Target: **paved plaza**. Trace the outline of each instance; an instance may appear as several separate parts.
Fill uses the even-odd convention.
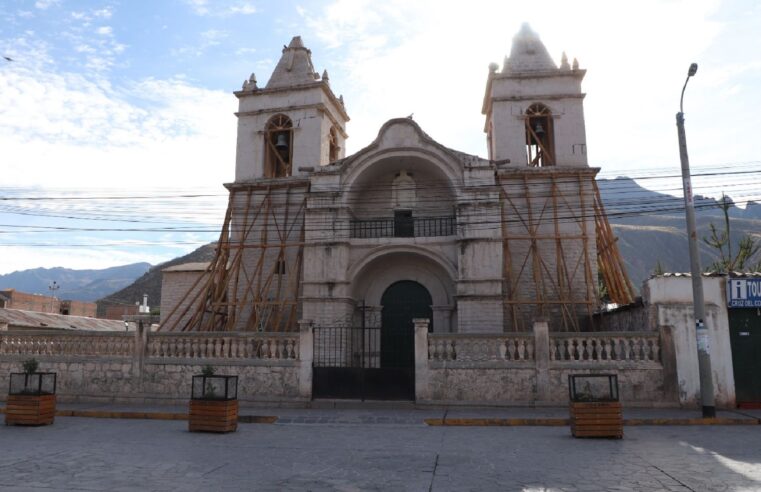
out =
[[[761,491],[761,425],[690,426],[626,426],[624,440],[573,440],[567,427],[453,427],[424,425],[423,419],[441,417],[441,411],[412,409],[352,410],[348,409],[280,410],[245,412],[279,416],[276,424],[240,424],[237,433],[223,435],[188,433],[186,421],[102,419],[58,416],[53,426],[32,428],[0,426],[0,489],[17,491],[94,490],[124,491],[141,490],[172,491],[206,490],[417,491],[660,491]]]

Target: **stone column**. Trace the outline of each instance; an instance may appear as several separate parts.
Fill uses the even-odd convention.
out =
[[[305,399],[311,400],[312,396],[312,388],[314,347],[313,343],[314,337],[312,320],[298,320],[300,336],[299,339],[299,396]]]
[[[551,400],[550,389],[549,364],[549,332],[547,320],[536,320],[533,325],[535,356],[536,378],[536,385],[535,400],[541,402],[546,402]]]
[[[414,324],[415,371],[415,398],[417,402],[431,399],[429,381],[428,358],[428,327],[431,320],[427,319],[416,318],[412,320]]]

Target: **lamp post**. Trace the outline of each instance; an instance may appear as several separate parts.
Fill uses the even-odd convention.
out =
[[[48,287],[51,293],[51,308],[50,312],[54,314],[54,307],[56,299],[56,292],[60,287],[60,285],[55,281],[53,281]]]
[[[683,103],[684,93],[689,79],[696,74],[698,67],[696,63],[692,63],[689,68],[680,99],[680,110],[676,115],[685,207],[693,292],[693,304],[698,354],[698,358],[702,412],[703,418],[711,418],[716,416],[715,407],[710,355],[709,332],[705,322],[704,298],[701,268],[698,250],[694,202],[684,124]]]

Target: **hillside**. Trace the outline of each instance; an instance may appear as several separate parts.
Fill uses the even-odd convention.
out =
[[[94,301],[110,294],[129,285],[151,268],[151,264],[143,262],[102,269],[75,270],[60,267],[52,268],[39,268],[13,272],[5,275],[0,275],[0,289],[12,288],[22,292],[50,295],[49,285],[55,282],[61,287],[54,294],[60,299],[86,301]]]
[[[664,271],[685,272],[690,270],[682,199],[643,188],[629,178],[619,178],[612,180],[597,180],[612,228],[618,239],[618,244],[634,286],[639,289],[643,281],[651,275],[659,261]],[[132,304],[141,300],[144,293],[149,294],[149,304],[154,307],[160,306],[161,272],[164,268],[184,263],[212,261],[216,243],[210,243],[188,254],[152,268],[131,285],[99,301],[99,312],[105,311],[105,304]],[[761,239],[761,204],[749,203],[745,210],[734,206],[730,210],[733,243],[736,244],[743,235],[750,234]],[[709,235],[709,225],[712,221],[719,228],[723,222],[723,215],[716,200],[699,197],[695,198],[698,205],[697,213],[698,235],[701,239]],[[699,245],[703,267],[713,263],[715,252],[701,240]]]
[[[198,262],[207,262],[213,260],[216,243],[211,243],[201,247],[186,255],[155,266],[151,268],[131,284],[97,301],[98,305],[98,316],[105,314],[106,306],[115,305],[133,304],[142,300],[143,294],[148,294],[148,304],[153,307],[160,307],[161,293],[161,273],[163,269],[183,263]]]
[[[686,272],[690,269],[684,211],[682,198],[655,192],[642,187],[629,178],[618,178],[614,180],[599,180],[598,182],[609,219],[618,240],[619,247],[632,281],[637,289],[652,274],[659,261],[664,271]],[[716,252],[701,239],[710,235],[709,225],[712,221],[717,228],[723,228],[723,213],[720,209],[718,201],[696,196],[696,219],[702,264],[704,268],[714,261]],[[732,206],[729,211],[732,242],[735,246],[743,235],[751,235],[761,239],[761,204],[749,203],[745,209]]]

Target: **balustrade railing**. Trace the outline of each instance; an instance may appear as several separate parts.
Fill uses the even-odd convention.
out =
[[[236,334],[202,333],[185,334],[179,333],[149,333],[144,353],[146,357],[186,359],[252,359],[275,360],[298,360],[299,334],[266,333]],[[0,355],[59,356],[123,356],[128,357],[140,355],[135,333],[98,333],[31,331],[22,332],[0,332]]]
[[[150,335],[146,352],[148,357],[171,358],[185,358],[257,359],[298,360],[299,335],[263,333],[227,335],[212,333],[183,334],[166,333],[156,333]]]
[[[528,362],[534,360],[535,356],[533,334],[527,333],[506,335],[456,334],[428,334],[428,360],[435,361],[481,362],[500,361]]]
[[[607,361],[616,362],[660,362],[660,339],[658,334],[600,332],[587,334],[573,333],[553,333],[550,337],[550,361],[578,362],[603,362]]]
[[[134,334],[122,333],[71,333],[67,332],[57,333],[30,331],[0,333],[0,355],[26,355],[35,356],[40,355],[113,356],[133,356],[135,349]]]
[[[404,221],[393,218],[383,218],[351,220],[351,238],[411,237],[431,237],[450,236],[456,234],[456,221],[454,216],[447,216],[443,217],[411,217]]]

